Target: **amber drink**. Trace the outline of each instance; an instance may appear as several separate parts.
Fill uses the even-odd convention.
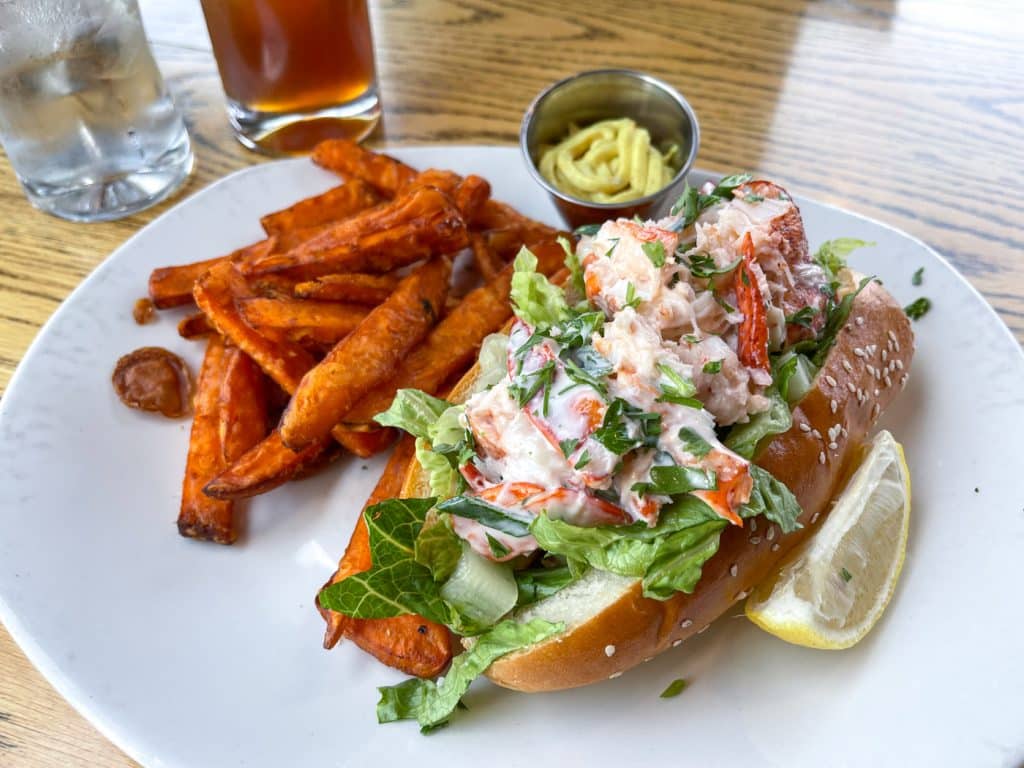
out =
[[[229,119],[239,140],[248,147],[273,154],[306,152],[322,139],[342,136],[358,140],[371,133],[380,115],[369,14],[365,0],[201,0],[227,103]]]

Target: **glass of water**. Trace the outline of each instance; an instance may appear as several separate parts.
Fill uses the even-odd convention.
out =
[[[32,205],[63,218],[83,221],[114,220],[146,208],[168,196],[186,179],[192,168],[193,156],[186,128],[166,89],[145,38],[137,0],[0,0],[0,141]]]

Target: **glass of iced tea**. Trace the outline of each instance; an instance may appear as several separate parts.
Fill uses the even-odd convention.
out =
[[[247,147],[270,154],[287,154],[308,151],[321,139],[343,137],[360,140],[372,132],[380,115],[370,23],[366,0],[201,0],[227,103],[228,117],[238,140]]]

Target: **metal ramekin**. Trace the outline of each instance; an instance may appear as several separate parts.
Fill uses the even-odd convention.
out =
[[[678,91],[661,80],[637,71],[621,69],[604,69],[582,72],[558,81],[540,93],[526,111],[521,125],[520,145],[532,177],[549,193],[571,228],[621,217],[653,218],[663,215],[681,192],[687,175],[693,164],[699,148],[699,125],[692,107]],[[654,193],[627,203],[596,203],[574,197],[557,189],[542,176],[537,168],[541,146],[554,144],[566,137],[571,122],[582,127],[604,119],[630,117],[650,132],[652,145],[662,149],[673,143],[678,146],[682,161],[678,171],[667,186]]]

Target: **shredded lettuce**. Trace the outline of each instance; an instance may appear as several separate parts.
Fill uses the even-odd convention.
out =
[[[431,494],[442,499],[448,499],[459,491],[461,475],[447,457],[431,449],[428,441],[422,438],[416,438],[415,445],[415,455],[416,459],[428,477]]]
[[[524,623],[509,620],[503,621],[478,638],[471,648],[454,659],[445,677],[437,682],[413,678],[395,686],[378,688],[381,695],[377,707],[378,721],[382,723],[414,718],[425,733],[445,725],[474,679],[484,672],[492,663],[506,655],[543,641],[564,630],[564,624],[555,624],[539,619]]]
[[[819,247],[813,258],[816,263],[824,270],[830,283],[837,282],[838,274],[846,265],[846,259],[854,250],[875,245],[875,243],[852,238],[839,238],[823,242]]]
[[[450,408],[450,404],[446,401],[416,389],[400,389],[396,393],[390,407],[385,411],[375,416],[374,420],[383,426],[399,428],[419,438],[430,439],[430,429],[444,412]]]
[[[788,487],[763,468],[752,464],[750,468],[754,483],[750,499],[740,510],[741,517],[745,518],[763,515],[769,520],[778,524],[783,533],[789,533],[801,527],[798,519],[802,512],[800,505]]]
[[[750,459],[755,455],[757,447],[764,438],[787,431],[792,425],[792,417],[788,403],[774,386],[763,393],[771,399],[771,405],[766,411],[753,415],[747,423],[733,426],[724,442],[727,447],[745,458]]]
[[[511,282],[510,296],[515,313],[520,319],[541,332],[568,319],[571,313],[562,290],[550,283],[544,275],[536,271],[537,257],[523,245],[514,261],[514,271]]]
[[[565,556],[571,561],[581,561],[597,569],[621,575],[643,579],[644,596],[665,600],[677,591],[692,592],[700,577],[703,564],[717,552],[720,532],[728,525],[706,503],[691,495],[684,495],[662,509],[658,525],[652,528],[641,522],[626,526],[578,527],[542,514],[533,521],[531,531],[542,548],[549,552]]]
[[[586,297],[586,290],[584,278],[584,271],[578,256],[572,248],[568,240],[564,237],[560,237],[556,240],[562,247],[566,254],[564,263],[570,274],[570,283],[580,298]]]
[[[414,558],[416,562],[428,568],[436,582],[445,582],[454,570],[462,553],[462,541],[452,529],[450,515],[439,515],[431,522],[425,523],[414,543]]]
[[[474,386],[474,391],[483,391],[498,383],[508,372],[507,362],[509,338],[506,334],[496,333],[487,336],[483,341],[478,359],[479,374]]]

